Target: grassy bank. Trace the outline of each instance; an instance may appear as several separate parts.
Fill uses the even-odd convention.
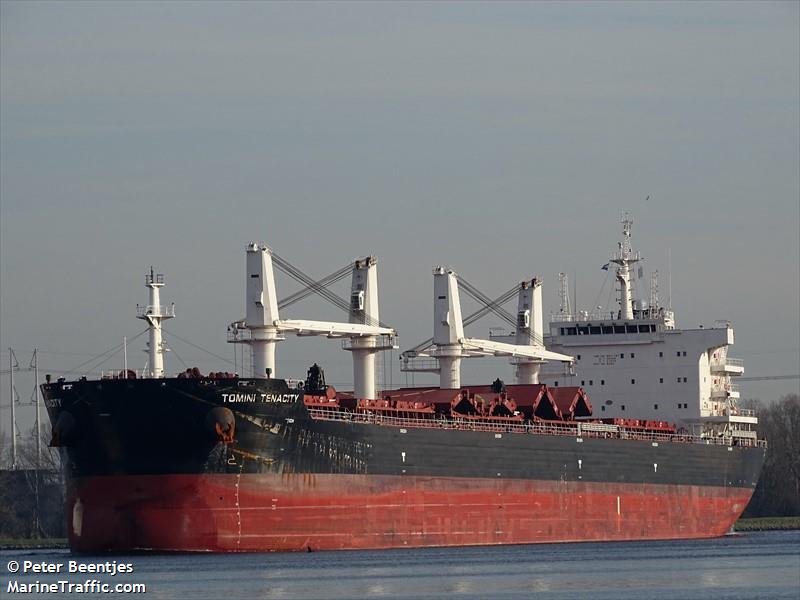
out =
[[[800,529],[800,516],[792,517],[772,517],[741,519],[737,521],[734,527],[734,531],[756,531],[779,530],[787,530]]]
[[[64,549],[68,547],[67,538],[50,538],[28,539],[16,539],[0,538],[0,550],[33,549]]]

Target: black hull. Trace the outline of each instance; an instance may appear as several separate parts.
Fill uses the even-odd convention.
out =
[[[59,433],[67,452],[67,474],[75,477],[130,474],[192,474],[216,472],[267,473],[329,473],[406,475],[477,478],[496,477],[519,479],[691,485],[755,488],[765,453],[765,448],[565,435],[505,432],[500,424],[496,431],[474,431],[433,426],[413,427],[340,420],[312,419],[303,402],[302,390],[289,389],[283,380],[218,380],[165,379],[159,380],[80,382],[42,386],[54,429],[68,421],[70,430]],[[226,444],[215,429],[215,414],[229,410],[235,420],[234,439]]]

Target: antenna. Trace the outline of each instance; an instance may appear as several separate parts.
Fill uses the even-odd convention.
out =
[[[650,285],[650,295],[649,302],[651,310],[657,310],[659,306],[658,274],[658,270],[656,270],[651,274]]]
[[[565,272],[560,272],[558,276],[559,282],[560,314],[571,315],[571,311],[569,295],[568,276]]]
[[[574,274],[573,293],[573,306],[576,314],[578,313],[577,296],[577,273],[575,270]]]
[[[668,248],[668,308],[671,312],[672,308],[671,296],[672,284],[671,258],[671,248]]]

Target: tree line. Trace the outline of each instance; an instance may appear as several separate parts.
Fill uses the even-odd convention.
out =
[[[65,536],[64,502],[64,488],[59,449],[49,447],[50,436],[48,427],[43,427],[41,442],[41,457],[38,456],[35,429],[17,439],[17,470],[10,470],[12,450],[10,440],[5,433],[0,435],[0,538],[15,539],[59,538]]]
[[[767,405],[758,401],[749,401],[759,420],[757,428],[759,439],[766,439],[769,445],[760,478],[753,496],[745,512],[746,517],[800,516],[800,396],[793,394],[782,397],[779,401]]]

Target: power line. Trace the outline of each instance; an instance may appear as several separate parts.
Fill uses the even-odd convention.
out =
[[[800,374],[796,374],[792,375],[780,375],[764,376],[742,377],[736,377],[735,381],[749,381],[747,382],[756,381],[788,380],[800,379]]]
[[[170,336],[175,338],[184,343],[192,347],[208,354],[226,363],[235,367],[235,363],[224,357],[220,355],[214,353],[183,338],[174,333],[169,331],[164,328],[164,332]]]

